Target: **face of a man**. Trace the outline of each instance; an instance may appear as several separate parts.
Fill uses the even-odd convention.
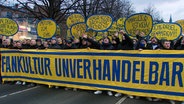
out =
[[[37,41],[36,44],[39,46],[41,46],[42,42],[41,41]]]
[[[102,41],[105,43],[109,43],[109,39],[107,38],[106,38]]]
[[[36,40],[31,40],[30,44],[31,46],[36,45]]]
[[[156,38],[152,38],[151,41],[153,43],[157,43],[157,39]]]
[[[17,47],[17,43],[15,42],[13,42],[13,47]]]
[[[26,42],[26,44],[30,44],[31,40],[27,39]]]
[[[43,44],[45,48],[48,48],[49,47],[48,42],[44,42]]]
[[[3,40],[2,44],[5,45],[10,45],[10,40],[8,39],[4,39],[6,40]]]
[[[62,44],[62,40],[57,40],[58,45],[59,44]]]
[[[167,49],[170,49],[170,41],[166,41],[163,43],[163,47]]]
[[[19,42],[17,42],[17,47],[20,48],[22,47],[22,44]]]
[[[82,40],[82,45],[87,45],[87,42],[84,40]]]
[[[27,44],[27,42],[28,41],[24,40],[23,39],[22,44]]]
[[[51,42],[51,44],[56,44],[56,40],[54,39],[52,39]]]
[[[62,44],[62,39],[61,38],[57,38],[57,42],[60,44]]]

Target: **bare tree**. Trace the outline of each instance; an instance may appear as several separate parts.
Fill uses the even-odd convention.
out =
[[[101,10],[101,6],[104,2],[104,0],[81,0],[75,5],[74,9],[73,7],[74,12],[78,12],[84,15],[85,19],[86,18],[90,15],[99,13]]]
[[[148,7],[144,9],[144,12],[149,14],[152,15],[154,23],[155,22],[163,22],[163,18],[161,17],[160,12],[153,6],[155,5],[149,5]]]
[[[132,3],[128,0],[103,0],[105,1],[103,7],[102,5],[102,10],[103,12],[108,14],[112,14],[113,16],[116,20],[121,17],[126,17],[134,13],[135,13]]]
[[[98,14],[110,14],[116,19],[120,18],[121,17],[126,17],[131,14],[135,13],[134,9],[131,2],[128,0],[82,0],[76,4],[75,8],[73,8],[75,12],[79,12],[83,14],[85,18],[89,16],[89,15]]]
[[[17,0],[18,3],[28,11],[27,13],[31,15],[35,18],[39,20],[43,19],[44,18],[50,18],[54,20],[58,23],[59,23],[64,20],[66,15],[69,11],[69,9],[70,9],[79,1],[81,0]]]

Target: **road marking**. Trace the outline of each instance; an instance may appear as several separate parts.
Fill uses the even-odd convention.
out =
[[[13,95],[17,94],[31,90],[35,89],[40,87],[41,86],[38,86],[34,87],[20,91],[15,92],[8,95]]]
[[[9,95],[2,95],[4,96],[0,96],[0,99],[8,96]]]
[[[118,102],[114,103],[116,104],[120,104],[126,100],[127,98],[127,96],[122,97]]]
[[[0,95],[0,99],[3,98],[17,94],[18,94],[31,90],[35,89],[40,87],[41,86],[37,86],[35,87],[30,88],[23,90],[19,91],[8,94],[1,96]]]

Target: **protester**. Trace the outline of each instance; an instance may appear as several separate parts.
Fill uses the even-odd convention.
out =
[[[117,31],[116,33],[112,35],[112,44],[115,50],[116,50],[120,49],[118,47],[120,43],[119,35]]]
[[[155,37],[152,37],[149,42],[147,48],[152,50],[159,49],[160,49],[160,44],[159,40]]]
[[[134,46],[133,41],[125,32],[121,30],[120,32],[119,32],[122,38],[122,40],[118,47],[118,49],[125,50],[133,50],[133,49]]]
[[[73,46],[72,41],[73,40],[65,40],[66,44],[64,45],[63,49],[73,49],[72,44]]]
[[[161,49],[168,50],[172,50],[173,49],[172,46],[172,41],[168,40],[161,40]]]
[[[7,39],[3,40],[2,44],[2,48],[12,48],[13,46],[10,40],[11,39]]]
[[[57,43],[60,47],[62,50],[64,47],[64,45],[61,38],[59,36],[56,41]]]
[[[25,38],[22,42],[22,48],[24,49],[28,49],[29,48],[27,44],[27,40]]]
[[[43,44],[44,49],[48,49],[49,47],[49,45],[47,41],[44,41]]]
[[[147,49],[148,49],[147,44],[147,40],[143,38],[140,38],[137,43],[136,49],[140,50]]]
[[[41,39],[37,39],[36,41],[36,45],[37,49],[44,49],[44,47],[42,43],[42,40]]]
[[[57,43],[56,38],[55,37],[51,39],[51,45],[48,47],[51,49],[61,49],[61,48]]]
[[[17,49],[22,49],[22,43],[19,41],[17,41],[16,44]]]
[[[28,49],[36,49],[37,48],[36,41],[35,39],[33,39],[30,41],[30,47],[28,47]],[[27,47],[26,47],[27,48]]]
[[[181,37],[181,38],[177,40],[174,46],[174,49],[179,50],[184,50],[184,36]]]
[[[135,38],[133,40],[132,38],[133,44],[133,50],[136,50],[138,40]]]
[[[87,37],[84,36],[88,36],[83,34],[83,37],[80,37],[79,47],[80,49],[84,48],[88,48],[88,46],[87,41],[88,43]]]

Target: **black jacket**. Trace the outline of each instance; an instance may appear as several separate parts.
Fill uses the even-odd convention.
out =
[[[121,40],[123,41],[118,45],[118,49],[123,50],[133,50],[134,45],[133,44],[133,40],[126,34],[124,34],[125,40]]]

